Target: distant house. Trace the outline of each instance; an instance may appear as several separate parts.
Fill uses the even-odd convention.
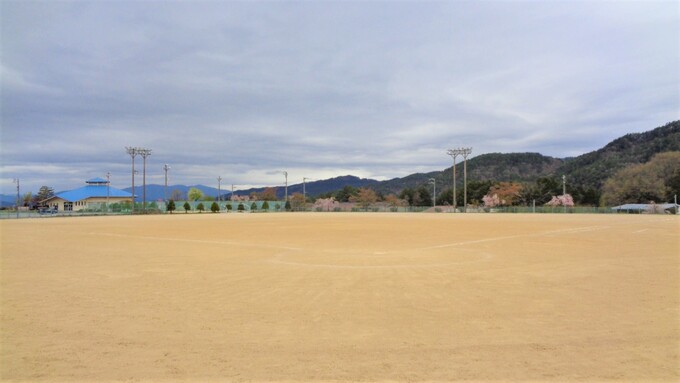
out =
[[[94,178],[86,181],[86,186],[76,189],[59,193],[48,199],[41,201],[41,205],[47,206],[51,209],[59,211],[77,211],[85,209],[97,209],[104,208],[107,202],[107,195],[109,204],[127,202],[132,203],[132,194],[122,190],[110,187],[107,180],[100,178]]]
[[[612,207],[612,211],[613,210],[620,213],[658,213],[677,214],[677,206],[673,203],[668,203],[664,204],[626,204],[618,206]]]

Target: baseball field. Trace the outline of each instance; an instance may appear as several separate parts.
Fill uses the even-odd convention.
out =
[[[0,381],[97,381],[164,382],[185,381],[507,381],[678,381],[680,377],[680,217],[659,215],[316,213],[239,214],[177,214],[172,215],[25,219],[0,221]]]

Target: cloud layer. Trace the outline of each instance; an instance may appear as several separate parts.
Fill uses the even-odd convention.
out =
[[[227,183],[246,186],[283,184],[282,170],[288,170],[290,182],[348,174],[383,179],[450,166],[446,148],[472,145],[473,153],[534,151],[558,157],[577,155],[595,149],[623,134],[647,130],[678,118],[680,79],[680,14],[677,2],[527,2],[358,3],[258,2],[7,2],[1,2],[1,188],[6,194],[12,191],[11,179],[18,176],[29,191],[46,184],[61,190],[80,185],[84,179],[112,172],[112,185],[122,188],[130,185],[130,160],[123,147],[140,146],[154,149],[148,160],[147,183],[163,183],[163,163],[171,164],[171,183],[216,184],[218,175]]]

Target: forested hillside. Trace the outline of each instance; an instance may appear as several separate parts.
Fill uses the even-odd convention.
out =
[[[656,129],[642,133],[628,134],[611,142],[601,149],[576,157],[565,162],[560,168],[556,170],[556,174],[567,174],[570,184],[578,186],[600,190],[605,181],[615,173],[629,165],[647,163],[655,154],[672,151],[680,151],[680,121],[674,121]]]

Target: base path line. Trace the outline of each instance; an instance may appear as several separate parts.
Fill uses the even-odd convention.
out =
[[[423,250],[438,249],[466,245],[490,242],[500,241],[509,239],[526,238],[543,236],[555,234],[564,234],[585,232],[589,232],[599,230],[603,230],[609,228],[608,226],[590,226],[588,227],[581,227],[577,228],[563,229],[531,234],[522,234],[507,236],[487,238],[476,240],[458,242],[426,247],[420,248],[417,250]]]

